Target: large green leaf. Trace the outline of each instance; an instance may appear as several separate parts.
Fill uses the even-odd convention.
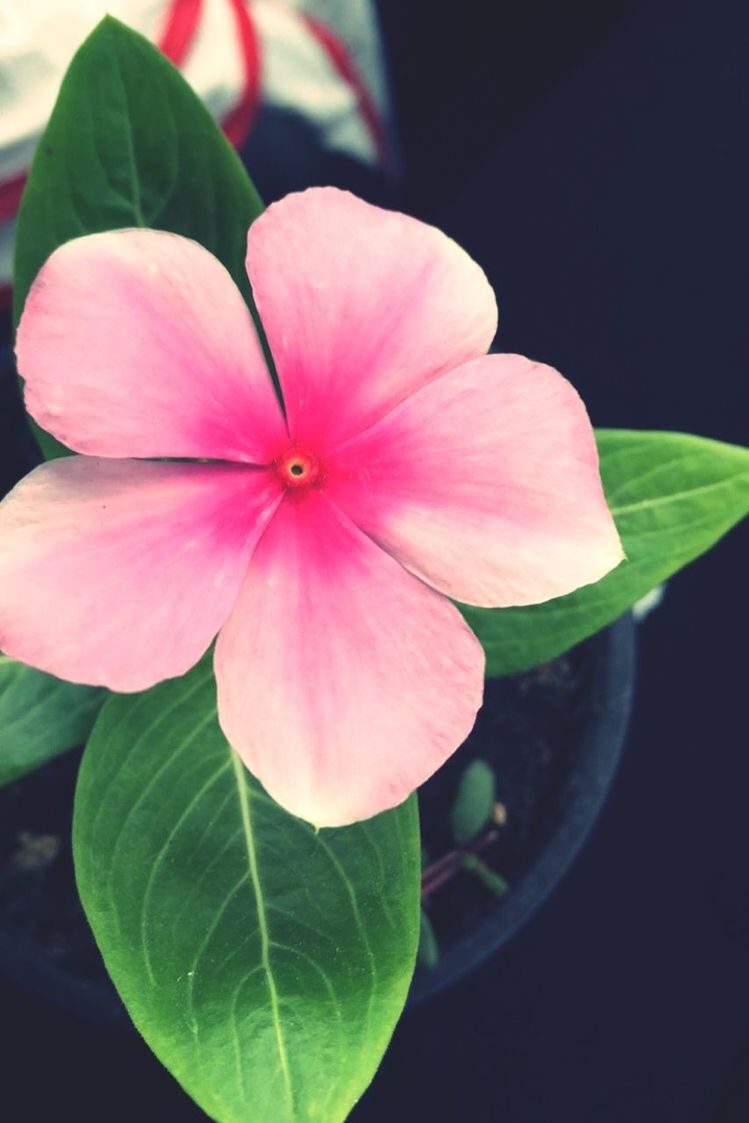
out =
[[[490,610],[460,607],[486,650],[488,675],[512,673],[548,661],[616,619],[651,589],[714,545],[716,541],[749,512],[749,449],[678,433],[601,430],[597,434],[605,492],[624,544],[627,560],[596,584],[541,605],[524,608]]]
[[[85,742],[106,696],[106,691],[70,684],[0,655],[0,786],[18,778],[72,747]]]
[[[121,227],[146,226],[177,232],[200,242],[224,263],[249,301],[250,292],[244,265],[247,229],[263,206],[237,156],[202,103],[176,69],[146,39],[109,16],[98,25],[73,58],[34,159],[20,210],[15,250],[14,310],[17,321],[33,279],[46,258],[63,242],[82,235]],[[67,450],[38,428],[34,430],[46,456],[63,455]]]
[[[245,770],[221,734],[215,715],[215,684],[205,662],[184,678],[161,685],[142,695],[111,697],[103,710],[84,755],[75,804],[74,849],[80,895],[110,973],[140,1031],[162,1061],[200,1105],[219,1123],[275,1123],[343,1120],[372,1077],[404,1003],[414,963],[418,937],[420,858],[415,797],[397,809],[352,827],[319,831],[281,810]]]

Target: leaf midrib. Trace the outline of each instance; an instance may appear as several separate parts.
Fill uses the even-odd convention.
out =
[[[117,58],[114,68],[120,83],[125,112],[123,119],[123,131],[126,145],[128,162],[128,169],[132,194],[132,206],[137,226],[142,227],[147,226],[142,207],[141,191],[135,152],[135,143],[131,116],[129,110],[127,87]]]
[[[250,792],[245,777],[244,767],[237,753],[230,750],[240,809],[247,856],[250,879],[255,896],[261,945],[261,964],[267,979],[272,1018],[280,1066],[291,1116],[293,1118],[294,1100],[288,1058],[281,1022],[277,988],[270,961],[270,940],[265,903],[260,880],[250,804]]]
[[[611,513],[614,517],[630,514],[637,511],[660,507],[690,500],[696,495],[720,489],[730,489],[745,479],[749,480],[747,473],[741,472],[732,477],[697,486],[683,491],[641,500],[622,505],[615,504],[610,507]]]

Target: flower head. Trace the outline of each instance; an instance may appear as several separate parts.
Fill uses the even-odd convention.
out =
[[[179,235],[130,229],[89,236],[64,244],[46,262],[29,295],[18,331],[17,354],[29,411],[39,423],[80,455],[37,467],[0,505],[0,647],[9,655],[69,680],[134,692],[190,669],[218,634],[215,655],[219,720],[230,742],[282,806],[320,825],[346,824],[397,804],[432,773],[469,733],[482,699],[484,659],[480,646],[450,599],[485,606],[523,605],[548,599],[598,579],[621,560],[621,545],[603,497],[593,434],[580,397],[556,371],[518,356],[485,354],[497,328],[495,299],[481,269],[446,236],[412,218],[378,209],[335,189],[312,189],[272,205],[248,232],[247,271],[283,392],[283,409],[276,398],[249,312],[226,270],[207,250]]]

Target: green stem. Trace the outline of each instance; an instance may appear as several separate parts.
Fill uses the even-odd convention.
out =
[[[475,874],[484,885],[497,896],[502,896],[509,890],[509,885],[501,876],[496,873],[481,859],[473,853],[468,853],[463,856],[463,868]]]

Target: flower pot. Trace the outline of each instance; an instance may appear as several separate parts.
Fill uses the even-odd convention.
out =
[[[496,952],[532,917],[560,882],[593,827],[615,774],[624,742],[632,701],[635,665],[634,620],[629,613],[561,659],[527,674],[487,682],[485,703],[469,741],[425,789],[421,800],[423,833],[429,836],[428,816],[440,807],[439,788],[457,787],[449,772],[465,768],[467,755],[497,760],[497,797],[507,810],[509,828],[513,815],[524,820],[521,839],[503,849],[502,827],[496,833],[496,857],[483,852],[493,868],[509,882],[509,891],[495,902],[485,888],[481,907],[481,886],[464,871],[456,876],[463,880],[462,892],[439,908],[439,889],[435,895],[436,919],[448,908],[473,912],[472,922],[447,939],[433,968],[417,967],[408,1002],[416,1004],[450,986]],[[507,764],[512,778],[513,750],[520,748],[527,761],[536,752],[545,757],[516,780],[514,791],[502,780]],[[514,745],[503,744],[497,721],[504,725],[505,741],[512,738]],[[536,792],[519,791],[530,782],[536,781]],[[442,825],[447,821],[447,808],[442,800]]]

